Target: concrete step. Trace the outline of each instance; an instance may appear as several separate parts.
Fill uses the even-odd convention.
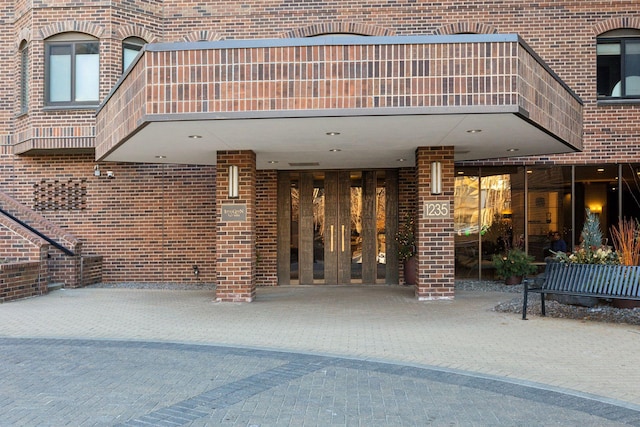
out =
[[[64,288],[64,283],[51,283],[49,284],[48,285],[48,290],[49,292],[57,290]]]

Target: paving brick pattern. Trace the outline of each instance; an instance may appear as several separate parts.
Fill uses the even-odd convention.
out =
[[[0,425],[24,426],[59,425],[135,425],[338,426],[460,426],[569,425],[592,426],[640,425],[637,355],[639,327],[536,317],[524,322],[518,316],[490,311],[498,301],[511,298],[513,294],[461,292],[454,301],[419,303],[413,297],[413,289],[395,286],[348,287],[302,287],[260,288],[254,303],[215,303],[213,290],[189,291],[112,289],[78,289],[53,291],[47,296],[0,304]]]
[[[199,345],[120,341],[37,339],[0,338],[0,349],[3,355],[0,417],[4,425],[110,425],[133,426],[231,425],[254,426],[353,425],[383,426],[426,425],[572,425],[591,426],[640,425],[639,413],[631,409],[552,391],[449,371],[350,359],[259,350]]]

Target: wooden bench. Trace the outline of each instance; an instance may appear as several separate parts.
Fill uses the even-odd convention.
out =
[[[526,312],[529,292],[539,293],[541,297],[541,314],[545,316],[545,294],[553,294],[592,297],[610,299],[640,300],[640,266],[609,265],[591,264],[568,264],[557,262],[548,262],[544,273],[534,278],[527,278],[524,282],[524,297],[522,319],[526,321]]]

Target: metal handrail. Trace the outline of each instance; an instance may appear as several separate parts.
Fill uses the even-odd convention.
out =
[[[42,233],[28,224],[20,220],[8,212],[1,208],[0,209],[0,213],[17,223],[21,226],[27,229],[49,243],[50,244],[63,252],[67,255],[71,256],[75,256],[75,253]]]

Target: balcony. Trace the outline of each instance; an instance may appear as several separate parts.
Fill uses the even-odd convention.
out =
[[[258,168],[284,168],[313,160],[316,168],[398,167],[397,159],[412,159],[417,146],[455,146],[455,161],[574,152],[582,148],[582,102],[517,35],[487,35],[376,37],[339,36],[314,38],[237,40],[146,45],[135,64],[113,89],[97,113],[96,134],[96,160],[109,161],[200,164],[215,164],[217,150],[255,150]],[[339,147],[340,157],[328,151]]]

